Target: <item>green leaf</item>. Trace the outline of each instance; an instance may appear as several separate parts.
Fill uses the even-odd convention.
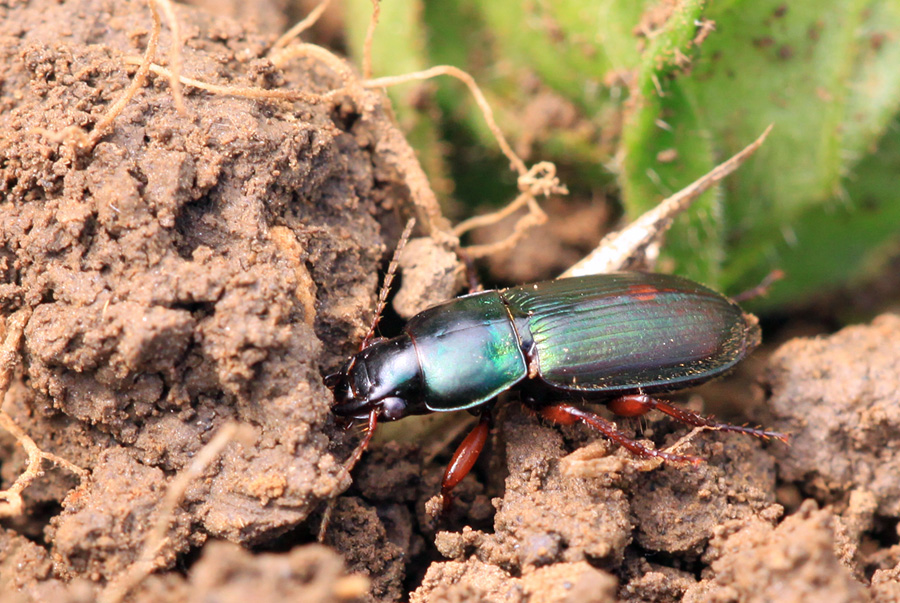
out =
[[[423,20],[423,6],[421,0],[391,0],[380,4],[381,10],[380,19],[373,38],[371,53],[373,77],[400,75],[423,70],[432,65],[426,46],[427,29]],[[445,162],[443,146],[440,141],[440,117],[435,115],[434,104],[429,102],[435,87],[433,83],[417,81],[394,86],[387,90],[400,126],[410,143],[417,151],[418,157],[436,193],[445,198],[453,186],[446,182],[449,170]],[[346,11],[347,37],[352,54],[361,70],[363,64],[365,38],[373,10],[372,0],[349,0],[345,3]]]
[[[688,216],[679,219],[668,237],[660,269],[673,270],[732,293],[747,289],[776,267],[789,272],[761,305],[801,303],[817,293],[867,276],[896,244],[900,223],[893,185],[898,171],[896,122],[900,101],[900,2],[879,0],[700,0],[623,2],[612,0],[445,0],[420,3],[407,0],[383,2],[384,14],[375,44],[375,74],[385,75],[450,63],[469,71],[482,87],[504,132],[527,160],[548,159],[557,163],[573,195],[593,195],[616,184],[627,217],[634,217],[743,148],[772,123],[775,128],[766,143],[738,172],[699,200]],[[514,181],[466,88],[444,77],[436,86],[437,107],[428,105],[412,118],[407,97],[391,90],[402,124],[411,119],[426,122],[427,137],[413,144],[428,156],[449,141],[457,197],[479,204],[508,202]],[[355,25],[350,37],[361,46],[371,8],[367,0],[352,0],[347,11]]]
[[[681,72],[689,63],[704,3],[697,0],[684,2],[670,14],[663,25],[653,32],[636,73],[621,142],[624,158],[620,181],[627,216],[632,220],[714,167],[712,148],[702,127],[698,108],[684,93]],[[669,265],[662,268],[684,274],[713,286],[717,285],[722,253],[722,231],[721,214],[716,196],[714,190],[702,196],[667,238],[666,257]]]

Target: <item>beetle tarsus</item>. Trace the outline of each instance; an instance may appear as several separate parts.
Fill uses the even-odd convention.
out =
[[[759,297],[763,297],[767,295],[769,290],[774,283],[784,278],[786,273],[779,269],[774,269],[757,285],[750,289],[733,296],[732,300],[739,303]]]
[[[647,458],[660,458],[669,462],[698,464],[703,460],[692,456],[675,454],[646,447],[638,441],[634,440],[618,430],[615,424],[595,414],[564,403],[541,407],[538,412],[542,417],[554,423],[562,425],[571,425],[577,422],[581,422],[601,432],[605,437],[626,449],[636,456]]]
[[[455,452],[443,475],[441,488],[442,502],[442,514],[447,515],[452,505],[452,491],[471,470],[484,447],[490,431],[491,421],[491,415],[490,411],[485,411],[476,427],[465,437]]]
[[[657,410],[685,424],[696,427],[707,427],[714,430],[740,433],[766,440],[771,439],[776,439],[786,443],[788,438],[785,434],[748,426],[741,426],[718,422],[711,418],[678,407],[644,394],[636,394],[617,398],[609,402],[608,406],[612,412],[625,416],[639,416],[651,410]]]

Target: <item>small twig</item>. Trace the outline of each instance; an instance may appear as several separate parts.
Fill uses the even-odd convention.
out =
[[[606,236],[594,251],[564,272],[560,278],[606,273],[628,268],[630,259],[638,257],[653,244],[658,242],[671,225],[675,217],[686,209],[703,193],[732,173],[752,155],[763,143],[773,127],[769,125],[760,137],[741,151],[677,193],[666,199],[653,209],[645,213],[624,229]]]
[[[278,50],[285,47],[302,33],[311,27],[316,23],[327,8],[332,0],[322,0],[307,16],[292,27],[277,40],[271,50]]]
[[[177,509],[187,489],[193,481],[202,477],[209,465],[218,458],[225,446],[238,435],[239,425],[233,422],[229,422],[222,425],[216,434],[197,454],[190,465],[179,473],[169,484],[160,506],[159,514],[156,522],[145,538],[143,549],[137,560],[118,577],[110,582],[102,592],[99,598],[102,603],[119,603],[151,573],[158,567],[157,558],[164,545],[168,542],[167,534],[174,520]]]
[[[776,269],[770,272],[759,284],[752,288],[731,297],[734,302],[741,303],[748,300],[767,295],[769,290],[774,283],[785,277],[784,270]]]
[[[695,438],[699,434],[705,431],[717,431],[713,426],[704,426],[695,427],[670,446],[663,449],[664,452],[673,453],[684,446]]]

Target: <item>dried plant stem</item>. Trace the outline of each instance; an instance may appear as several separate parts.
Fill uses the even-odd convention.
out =
[[[109,583],[98,599],[103,603],[119,603],[151,573],[158,568],[158,556],[168,541],[167,534],[175,518],[175,514],[187,489],[192,482],[202,477],[209,465],[217,459],[227,444],[238,436],[239,425],[233,422],[229,422],[222,425],[214,436],[197,454],[190,465],[179,473],[169,484],[162,500],[157,521],[147,535],[139,558],[118,577]]]
[[[103,117],[94,127],[88,138],[88,149],[92,149],[108,131],[115,120],[133,98],[137,92],[144,84],[150,69],[151,63],[157,49],[161,25],[155,0],[148,0],[148,5],[150,9],[153,23],[150,36],[143,59],[131,83],[124,93],[113,103]]]
[[[472,76],[466,72],[454,66],[446,65],[439,65],[425,70],[396,76],[391,76],[373,79],[365,79],[362,84],[368,88],[388,87],[413,81],[421,81],[443,75],[456,78],[464,83],[468,88],[483,115],[488,126],[499,145],[502,153],[509,159],[512,167],[518,174],[523,175],[528,172],[526,165],[513,150],[496,122],[491,108],[486,98]]]
[[[296,91],[276,89],[265,89],[256,87],[226,86],[208,83],[181,75],[178,80],[183,84],[215,94],[261,99],[271,99],[306,102],[312,104],[322,102],[325,97],[318,95]],[[150,71],[167,79],[172,76],[172,72],[166,68],[156,64],[150,64]],[[135,57],[126,57],[125,62],[133,63],[139,60]]]
[[[183,42],[181,36],[179,23],[175,14],[174,9],[170,0],[156,0],[159,4],[168,22],[172,36],[169,52],[169,62],[171,70],[170,84],[176,109],[181,115],[186,115],[186,111],[185,107],[179,79],[181,74],[183,62],[181,52]]]
[[[560,278],[606,273],[631,268],[630,261],[644,257],[647,249],[658,244],[676,216],[688,209],[693,202],[703,193],[732,173],[742,164],[762,145],[772,129],[771,124],[756,140],[727,160],[714,168],[709,172],[642,215],[624,229],[607,235],[593,251],[562,274]]]
[[[25,470],[8,489],[0,491],[0,517],[8,517],[20,515],[24,509],[22,493],[35,479],[43,474],[42,461],[47,460],[71,471],[83,479],[87,478],[88,472],[61,457],[41,450],[34,441],[12,418],[7,412],[0,410],[0,427],[10,433],[23,448],[27,456],[27,464]],[[4,399],[12,381],[12,374],[18,358],[18,351],[25,325],[30,317],[32,311],[28,308],[18,311],[6,320],[6,337],[0,349],[0,400]]]
[[[284,48],[302,33],[314,25],[319,19],[330,4],[331,0],[322,0],[306,17],[297,23],[281,36],[273,45],[273,50],[278,50]]]

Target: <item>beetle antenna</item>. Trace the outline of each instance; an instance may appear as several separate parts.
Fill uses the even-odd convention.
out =
[[[400,254],[411,236],[413,228],[416,222],[415,218],[410,218],[407,223],[401,235],[391,261],[389,265],[381,288],[374,318],[370,327],[366,335],[360,345],[360,350],[364,349],[368,346],[374,335],[378,324],[381,320],[382,314],[386,306],[388,297],[395,274],[399,265],[399,260]]]

